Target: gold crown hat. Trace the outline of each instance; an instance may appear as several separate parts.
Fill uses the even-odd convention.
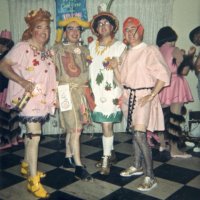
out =
[[[59,27],[65,27],[72,22],[75,22],[80,26],[84,28],[89,28],[90,24],[88,21],[82,20],[81,18],[74,16],[76,17],[72,17],[62,20],[59,21],[58,24]],[[62,28],[58,28],[57,30],[56,37],[56,42],[58,43],[62,40],[63,30]]]
[[[48,11],[41,8],[37,9],[39,10],[33,10],[29,11],[29,13],[24,17],[25,21],[28,26],[33,26],[37,21],[41,21],[45,20],[51,22],[49,21],[53,21],[51,17],[51,13]]]

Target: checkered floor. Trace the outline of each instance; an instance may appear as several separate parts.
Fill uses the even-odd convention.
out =
[[[95,164],[102,154],[102,149],[101,134],[95,134],[95,136],[84,134],[81,137],[81,153],[82,159],[88,170],[92,174],[95,179],[93,183],[88,183],[75,179],[72,172],[66,170],[61,166],[65,155],[65,147],[64,136],[54,135],[56,136],[47,136],[41,141],[39,155],[39,170],[47,172],[47,177],[41,180],[47,190],[51,193],[50,200],[80,200],[84,199],[89,200],[131,200],[135,199],[140,200],[156,200],[160,199],[175,200],[200,200],[200,153],[193,153],[191,148],[186,150],[192,153],[194,157],[187,159],[171,159],[167,152],[160,153],[157,149],[153,149],[154,171],[158,181],[158,186],[149,192],[140,192],[136,190],[137,185],[141,182],[142,176],[127,178],[123,178],[119,176],[120,171],[131,165],[133,157],[132,156],[132,152],[131,135],[123,133],[116,133],[115,138],[115,149],[119,162],[111,168],[111,174],[108,176],[103,176],[99,174]],[[0,200],[31,200],[38,199],[26,191],[26,180],[19,173],[19,164],[23,157],[23,144],[21,144],[1,152],[0,153]]]

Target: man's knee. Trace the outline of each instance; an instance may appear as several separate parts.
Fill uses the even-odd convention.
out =
[[[25,136],[30,139],[35,138],[35,137],[40,138],[41,137],[41,133],[33,133],[29,132],[31,133],[26,133]]]

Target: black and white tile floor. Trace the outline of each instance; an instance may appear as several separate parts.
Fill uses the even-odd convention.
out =
[[[111,174],[108,176],[103,176],[99,174],[95,164],[102,154],[102,149],[101,134],[96,134],[92,137],[84,133],[81,137],[81,153],[82,159],[88,170],[92,174],[95,179],[93,183],[89,183],[74,179],[73,172],[65,170],[62,166],[62,164],[65,154],[65,147],[64,136],[60,137],[59,135],[51,136],[47,136],[41,141],[39,153],[39,170],[47,172],[47,177],[42,179],[42,183],[51,195],[49,200],[135,200],[157,200],[161,199],[172,200],[200,200],[200,153],[195,153],[190,149],[186,150],[194,155],[192,158],[185,159],[175,158],[171,159],[167,152],[160,153],[157,149],[153,149],[154,171],[158,181],[158,186],[149,192],[140,192],[136,189],[137,185],[141,182],[142,176],[124,178],[119,175],[120,171],[131,165],[133,159],[132,152],[132,148],[131,135],[123,133],[115,133],[115,149],[119,162],[111,167]],[[17,146],[0,152],[0,200],[33,200],[38,199],[26,191],[26,180],[19,174],[19,164],[23,157],[24,151],[23,143]]]

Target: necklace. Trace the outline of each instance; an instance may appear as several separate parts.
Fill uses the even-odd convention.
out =
[[[31,44],[29,44],[32,50],[33,50],[34,56],[40,55],[41,56],[41,60],[45,60],[47,58],[52,56],[52,52],[50,50],[42,49],[44,50],[37,49],[39,48]]]
[[[110,42],[108,42],[107,46],[106,44],[102,50],[100,50],[100,44],[98,40],[96,42],[95,51],[97,55],[101,55],[109,48],[112,43],[112,39]]]

